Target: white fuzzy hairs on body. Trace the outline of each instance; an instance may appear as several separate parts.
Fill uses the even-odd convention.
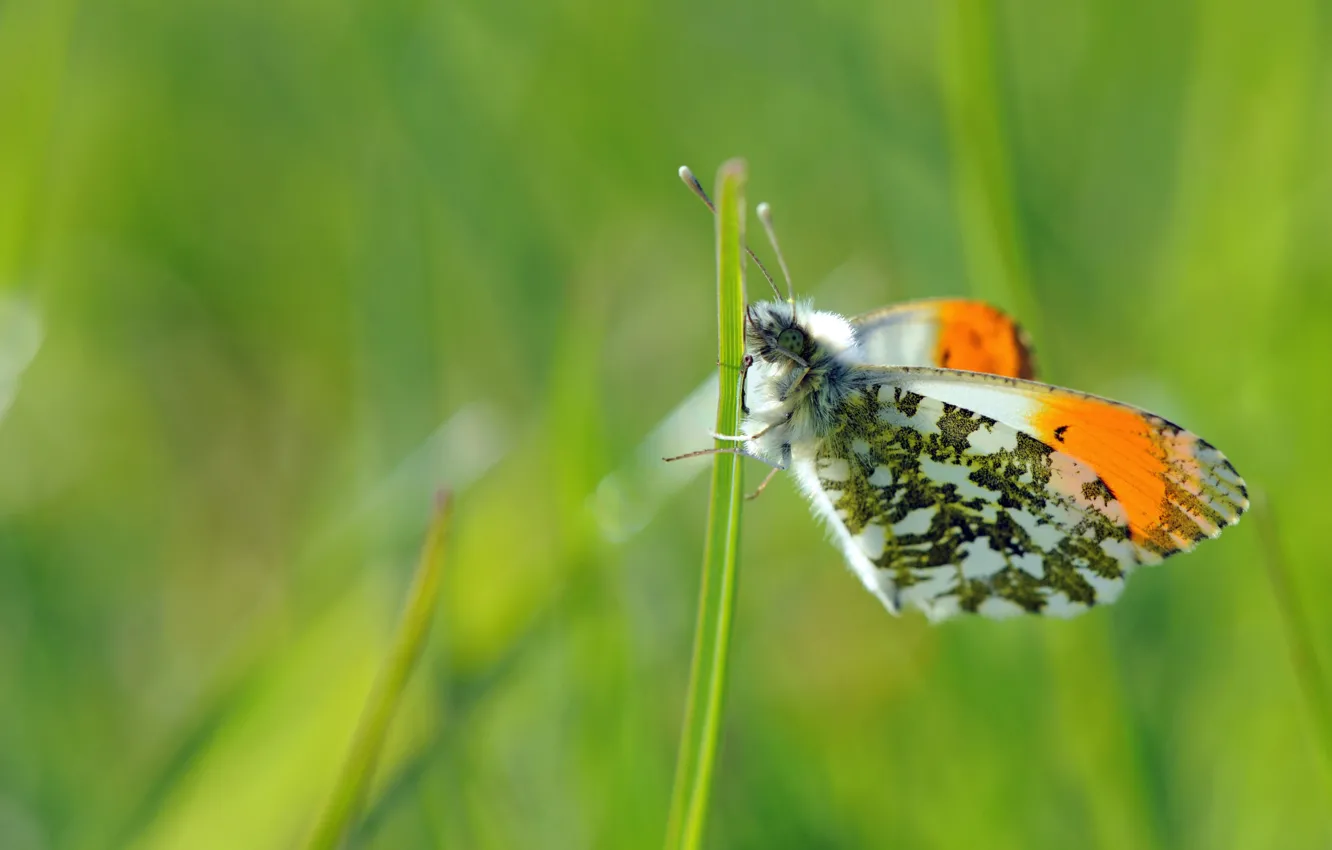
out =
[[[852,324],[840,314],[815,310],[807,299],[795,304],[795,322],[791,322],[791,304],[778,301],[762,303],[750,311],[753,335],[775,338],[780,329],[795,326],[807,335],[812,353],[807,361],[808,369],[784,354],[766,358],[758,350],[750,351],[753,361],[746,375],[746,402],[750,412],[742,424],[741,433],[756,435],[745,441],[745,452],[776,467],[792,471],[799,486],[861,582],[893,614],[901,608],[894,585],[863,553],[838,517],[828,494],[821,487],[814,454],[830,423],[829,416],[846,394],[857,387],[854,372],[857,338]]]
[[[756,355],[746,375],[746,403],[750,412],[742,424],[741,433],[758,435],[746,442],[746,449],[751,455],[785,468],[788,464],[791,445],[809,443],[824,432],[824,423],[809,411],[830,410],[850,388],[837,377],[848,370],[840,355],[855,348],[856,338],[852,324],[841,315],[813,309],[811,301],[803,300],[795,304],[795,325],[808,335],[816,353],[808,361],[810,369],[795,387],[789,384],[806,369],[785,355],[767,359]],[[790,326],[791,304],[771,300],[754,306],[751,313],[760,333],[779,325]]]

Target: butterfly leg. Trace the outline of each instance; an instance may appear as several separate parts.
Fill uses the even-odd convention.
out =
[[[788,412],[784,418],[776,422],[772,423],[753,434],[743,435],[724,435],[713,433],[710,435],[715,439],[725,440],[744,441],[753,440],[766,434],[775,427],[789,423],[794,414],[794,410]]]
[[[748,416],[750,412],[747,403],[747,374],[753,362],[753,356],[746,354],[743,359],[743,365],[740,377],[740,407],[742,415]]]
[[[753,356],[746,354],[743,358],[740,368],[739,385],[740,408],[742,415],[748,416],[750,412],[747,403],[747,374],[753,362]],[[722,363],[719,359],[716,364],[721,367]]]
[[[759,456],[751,454],[739,448],[727,447],[713,448],[699,450],[672,457],[662,459],[666,462],[671,462],[701,456],[719,454],[733,454],[758,460],[778,470],[786,469],[786,466]]]
[[[789,385],[793,388],[798,387],[800,384],[810,372],[812,368],[804,361],[788,353],[788,357],[789,355],[804,367],[798,378]],[[787,395],[782,395],[779,400],[785,402],[787,399]]]
[[[771,423],[753,434],[729,435],[724,435],[713,432],[709,434],[715,439],[737,441],[747,441],[755,439],[764,435],[776,427],[785,425],[790,422],[794,414],[794,409],[791,409],[781,420]]]
[[[781,469],[775,466],[767,475],[754,491],[746,495],[745,499],[751,501],[757,499]]]

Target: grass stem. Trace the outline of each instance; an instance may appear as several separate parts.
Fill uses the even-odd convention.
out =
[[[1332,795],[1332,703],[1327,686],[1327,680],[1316,652],[1310,628],[1293,590],[1277,524],[1270,501],[1265,492],[1254,487],[1252,514],[1257,526],[1263,549],[1263,559],[1284,628],[1293,668],[1318,736],[1325,769],[1324,778],[1328,793]]]
[[[436,609],[445,547],[452,511],[452,497],[444,492],[438,500],[397,633],[377,682],[368,698],[350,750],[325,808],[306,846],[308,850],[332,850],[342,845],[350,831],[365,799],[392,719],[426,638]]]
[[[686,707],[665,842],[666,849],[698,847],[702,837],[718,747],[728,673],[728,655],[736,593],[736,579],[743,486],[740,457],[735,454],[715,453],[697,624]],[[717,231],[720,389],[715,432],[736,435],[739,427],[739,379],[743,348],[743,318],[745,303],[743,270],[745,162],[732,159],[721,166],[717,181]]]

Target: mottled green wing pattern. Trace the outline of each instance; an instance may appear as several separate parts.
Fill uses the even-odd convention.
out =
[[[867,587],[895,611],[907,603],[921,608],[934,620],[965,612],[1001,617],[1027,612],[1067,617],[1116,599],[1134,567],[1160,560],[1161,554],[1135,542],[1123,507],[1096,471],[1046,442],[992,418],[885,383],[865,387],[847,398],[835,419],[838,423],[809,458],[797,459],[797,474],[819,510],[827,516],[850,562]]]

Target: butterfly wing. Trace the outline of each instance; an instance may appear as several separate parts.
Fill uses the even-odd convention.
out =
[[[855,380],[861,388],[843,400],[836,426],[808,455],[792,459],[801,484],[832,527],[847,558],[864,583],[893,611],[912,603],[937,620],[965,611],[998,617],[1026,612],[1066,617],[1115,600],[1132,570],[1188,549],[1238,520],[1248,505],[1244,482],[1223,455],[1204,440],[1151,413],[1089,395],[1033,382],[940,369],[862,367]]]
[[[967,299],[940,298],[920,300],[892,306],[851,319],[858,345],[848,356],[857,363],[880,366],[932,366],[1023,378],[1034,378],[1035,368],[1031,344],[1024,331],[1012,318],[985,302]]]

